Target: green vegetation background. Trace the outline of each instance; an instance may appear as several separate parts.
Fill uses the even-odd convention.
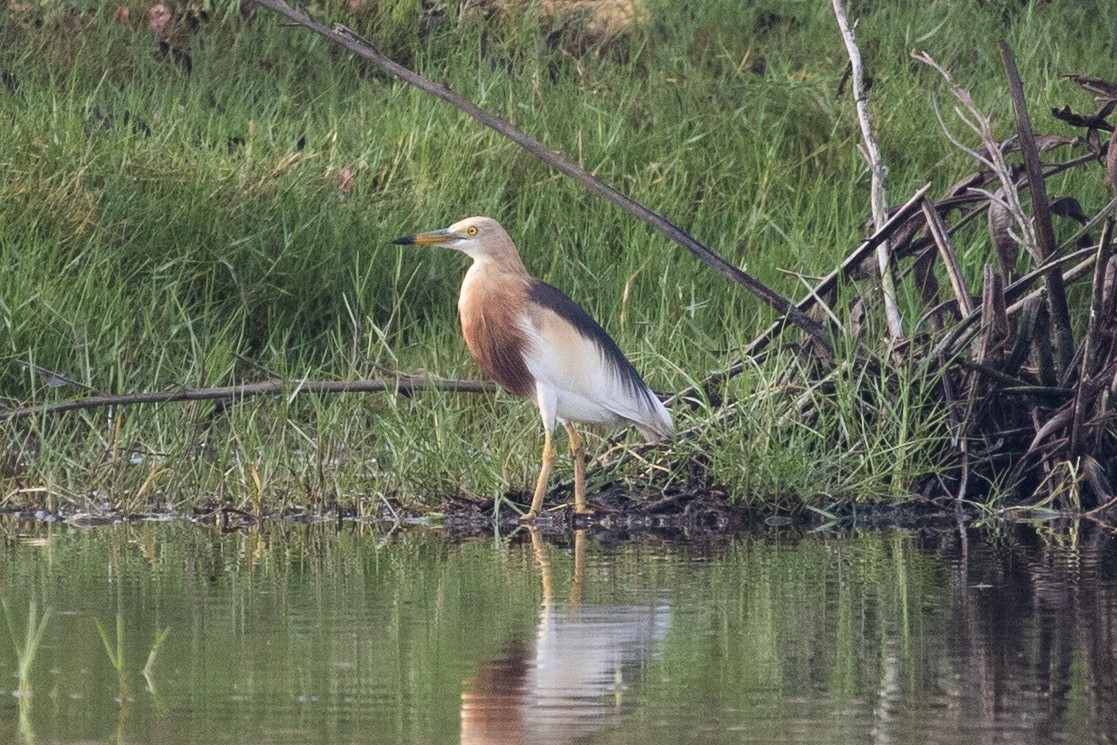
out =
[[[7,3],[0,8],[0,402],[13,405],[109,392],[223,385],[266,379],[348,379],[405,373],[477,377],[458,334],[454,299],[466,260],[453,253],[389,245],[391,238],[483,213],[501,220],[517,242],[531,271],[565,290],[603,323],[656,390],[674,391],[724,366],[770,317],[752,297],[705,269],[680,249],[457,112],[260,9],[251,21],[229,6],[170,6],[181,22],[172,41],[192,62],[161,53],[138,5],[121,24],[115,3]],[[631,32],[583,52],[543,23],[531,3],[504,19],[454,18],[427,32],[416,2],[324,3],[311,8],[323,22],[353,27],[391,56],[506,118],[659,212],[788,296],[803,295],[801,276],[825,274],[858,242],[868,210],[868,181],[849,93],[837,91],[848,61],[828,2],[647,1]],[[0,423],[0,499],[58,509],[187,509],[225,499],[242,507],[377,510],[384,495],[423,511],[450,493],[484,497],[530,488],[542,439],[534,408],[506,397],[426,393],[408,398],[386,395],[260,398],[219,410],[207,403],[112,409]],[[1112,2],[990,2],[849,3],[872,81],[872,104],[894,204],[929,180],[940,190],[973,169],[935,122],[933,96],[963,137],[937,73],[909,59],[911,49],[926,50],[952,70],[1008,136],[1010,116],[996,44],[1005,37],[1016,51],[1037,130],[1071,135],[1045,113],[1063,103],[1090,110],[1089,95],[1057,77],[1069,72],[1117,77],[1117,9]],[[913,477],[938,469],[936,444],[948,435],[917,374],[870,417],[849,401],[865,380],[841,382],[812,421],[798,421],[783,372],[795,359],[787,353],[755,366],[721,391],[734,413],[709,405],[675,411],[679,430],[699,430],[660,454],[660,467],[594,473],[598,486],[615,477],[679,486],[698,461],[739,500],[767,507],[905,495]],[[988,240],[978,232],[958,247],[971,269],[989,260]],[[1088,213],[1103,204],[1100,184],[1095,192],[1075,192]],[[37,364],[81,386],[34,371]]]

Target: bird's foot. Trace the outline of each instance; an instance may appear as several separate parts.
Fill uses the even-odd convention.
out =
[[[538,517],[538,513],[534,510],[532,510],[520,516],[519,521],[522,523],[534,523]]]

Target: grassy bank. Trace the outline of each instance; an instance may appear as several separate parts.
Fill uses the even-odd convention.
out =
[[[649,229],[598,200],[466,117],[260,11],[252,21],[225,7],[176,7],[179,25],[165,54],[135,5],[126,24],[114,19],[115,4],[56,4],[0,8],[0,115],[12,133],[0,142],[0,395],[8,406],[102,393],[223,385],[266,379],[347,379],[404,373],[477,377],[457,331],[454,303],[465,261],[456,254],[388,245],[391,238],[482,213],[499,218],[518,242],[530,271],[567,291],[603,323],[656,390],[675,391],[723,367],[771,316],[758,303]],[[836,93],[847,62],[829,5],[810,2],[651,2],[638,25],[581,55],[528,11],[504,19],[472,17],[423,31],[418,3],[319,6],[320,18],[359,30],[390,55],[507,119],[674,221],[784,294],[799,298],[805,287],[794,275],[823,275],[859,240],[868,205],[867,172],[855,149],[860,139],[848,94]],[[422,510],[449,494],[491,496],[530,487],[542,437],[533,407],[506,397],[426,393],[414,396],[298,396],[253,400],[217,410],[207,402],[117,409],[1,422],[0,494],[8,505],[189,509],[224,498],[243,508],[344,506],[376,511],[385,495]],[[719,401],[674,410],[679,429],[697,432],[658,454],[660,468],[597,472],[598,484],[617,477],[678,485],[703,463],[705,477],[748,504],[769,507],[907,495],[912,477],[937,470],[937,444],[947,435],[922,383],[934,370],[889,370],[868,387],[900,379],[903,391],[869,417],[850,401],[865,380],[835,380],[835,390],[788,391],[783,372],[799,362],[782,350],[726,384]],[[938,131],[929,94],[943,88],[934,72],[909,60],[910,48],[926,49],[954,72],[985,109],[996,103],[1003,136],[1011,131],[996,40],[1004,36],[1014,47],[1038,126],[1057,131],[1042,113],[1069,102],[1089,109],[1088,97],[1056,77],[1073,70],[1114,77],[1117,9],[1100,3],[904,3],[852,8],[874,83],[871,94],[894,203],[930,179],[940,191],[972,168]],[[796,398],[824,397],[823,415],[806,422],[794,416]],[[989,260],[987,240],[957,248],[973,268]],[[1090,212],[1105,201],[1101,188],[1082,199]]]

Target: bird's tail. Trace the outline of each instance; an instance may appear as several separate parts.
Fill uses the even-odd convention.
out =
[[[673,435],[673,423],[671,415],[663,404],[655,394],[649,390],[649,405],[645,417],[640,421],[634,422],[637,429],[645,440],[649,443],[670,440]]]

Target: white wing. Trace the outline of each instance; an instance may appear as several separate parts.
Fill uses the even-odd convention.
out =
[[[534,282],[530,290],[535,310],[521,317],[521,327],[530,340],[524,361],[537,383],[554,394],[556,415],[560,420],[593,424],[616,424],[626,420],[635,424],[648,440],[669,438],[673,429],[670,415],[606,332],[583,310],[558,290],[541,282]]]

